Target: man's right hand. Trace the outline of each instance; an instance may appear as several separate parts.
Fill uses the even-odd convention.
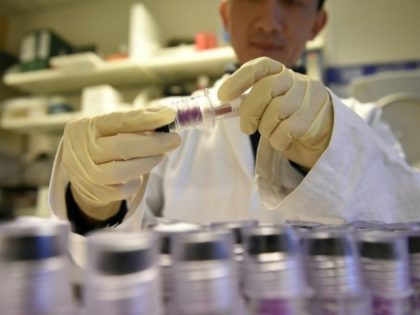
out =
[[[72,194],[79,207],[91,218],[99,220],[105,220],[113,215],[119,210],[121,202],[143,189],[145,184],[144,175],[150,172],[161,160],[165,152],[175,149],[180,144],[180,137],[175,133],[161,133],[152,131],[157,128],[170,123],[175,119],[175,111],[169,107],[155,106],[124,112],[117,112],[91,118],[86,118],[71,122],[65,127],[63,139],[63,163],[71,184]]]

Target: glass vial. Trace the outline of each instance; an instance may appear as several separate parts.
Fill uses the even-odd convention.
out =
[[[300,249],[299,244],[294,232],[290,227],[284,226],[261,226],[246,230],[245,239],[245,293],[249,300],[250,313],[253,315],[293,315],[297,314],[301,315],[310,314],[308,310],[307,299],[309,295],[308,287],[305,280],[304,273],[301,262]]]
[[[246,304],[246,300],[244,284],[244,280],[246,272],[244,268],[244,235],[248,229],[258,226],[258,221],[254,220],[241,220],[239,221],[235,221],[215,222],[211,224],[211,229],[224,229],[230,231],[232,235],[234,243],[233,246],[233,254],[236,264],[236,269],[238,273],[238,287],[239,295],[238,297],[236,315],[247,315],[248,313]]]
[[[314,294],[311,301],[313,315],[352,315],[371,314],[371,309],[370,300],[362,281],[361,272],[357,250],[352,233],[348,228],[342,227],[322,226],[308,232],[303,241],[305,259],[306,263],[307,277]]]
[[[387,230],[373,230],[369,231],[359,231],[356,235],[360,254],[364,280],[372,296],[373,310],[373,315],[405,315],[414,314],[414,299],[412,287],[410,282],[407,241],[404,233]]]
[[[75,309],[72,298],[67,257],[67,244],[69,229],[68,223],[49,220],[32,220],[26,219],[14,221],[0,225],[0,309],[2,314],[13,315],[29,314],[34,315],[54,315],[58,314],[69,315],[74,313]]]
[[[228,231],[198,231],[180,235],[175,238],[173,253],[174,305],[174,315],[234,315],[238,293],[237,277],[233,255],[233,242],[231,233]]]
[[[172,223],[160,223],[154,226],[153,229],[157,234],[159,238],[159,261],[162,285],[162,295],[165,315],[173,315],[173,292],[174,291],[173,284],[173,262],[172,255],[174,239],[180,235],[186,233],[199,230],[200,226],[196,224],[180,222]]]
[[[110,231],[100,231],[89,235],[87,239],[88,263],[85,287],[86,314],[117,315],[162,315],[160,282],[156,234],[149,232],[129,233]]]

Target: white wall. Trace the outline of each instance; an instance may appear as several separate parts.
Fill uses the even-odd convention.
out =
[[[329,65],[344,65],[363,64],[412,60],[420,60],[420,0],[327,0],[328,8],[330,12],[329,22],[326,33],[326,60]]]
[[[49,27],[55,30],[66,39],[75,44],[79,45],[93,43],[97,44],[103,55],[117,52],[121,44],[127,44],[129,21],[129,5],[138,1],[134,0],[98,0],[86,3],[65,5],[40,12],[15,16],[10,19],[9,32],[7,40],[7,46],[10,51],[18,52],[19,46],[19,39],[25,32],[36,28]],[[193,37],[197,31],[208,31],[219,32],[221,28],[218,13],[219,0],[143,0],[142,2],[148,7],[158,22],[164,43],[170,37]]]

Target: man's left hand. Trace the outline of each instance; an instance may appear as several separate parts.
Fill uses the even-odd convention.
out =
[[[312,168],[327,147],[332,134],[333,122],[333,108],[329,93],[323,84],[304,75],[296,73],[276,61],[266,57],[262,57],[246,63],[226,80],[219,89],[218,96],[221,101],[229,101],[239,96],[251,88],[249,93],[240,105],[240,118],[241,130],[247,134],[252,134],[258,130],[262,136],[268,139],[273,148],[281,152],[290,160],[308,169]]]

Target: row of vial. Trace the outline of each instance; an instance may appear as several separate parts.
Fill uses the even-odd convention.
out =
[[[343,226],[333,226],[307,222],[290,221],[281,226],[265,224],[249,221],[215,223],[207,226],[178,222],[161,222],[148,226],[147,232],[125,233],[108,230],[95,232],[87,236],[87,263],[84,280],[82,305],[76,305],[72,296],[68,254],[69,224],[62,222],[30,218],[20,218],[0,225],[0,314],[17,315],[95,315],[347,315],[416,315],[420,313],[420,223],[385,224],[380,222],[356,222]]]

